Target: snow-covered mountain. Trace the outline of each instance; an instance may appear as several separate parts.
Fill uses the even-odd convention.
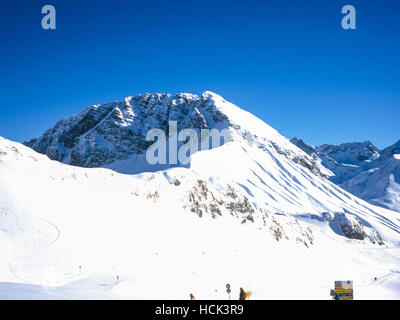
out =
[[[373,161],[379,158],[380,151],[368,141],[360,143],[346,143],[339,145],[330,145],[326,144],[319,146],[313,146],[306,143],[302,140],[298,138],[292,138],[290,141],[315,159],[320,159],[322,165],[328,169],[333,173],[330,177],[331,181],[339,185],[344,182],[354,177],[362,172],[371,168]]]
[[[185,128],[197,129],[229,129],[232,136],[227,140],[241,139],[245,138],[263,148],[271,148],[313,171],[320,174],[319,169],[312,158],[293,148],[291,144],[280,136],[278,132],[261,121],[226,101],[221,97],[210,92],[205,92],[200,96],[189,94],[179,94],[175,96],[168,94],[148,94],[125,98],[123,102],[115,102],[88,107],[78,114],[63,119],[37,139],[33,139],[24,143],[38,152],[45,154],[51,159],[76,166],[87,167],[110,167],[115,170],[127,173],[139,173],[145,171],[155,171],[167,168],[171,165],[159,166],[149,166],[145,158],[145,151],[153,142],[145,141],[146,134],[150,129],[157,128],[162,130],[168,134],[169,128],[169,121],[177,121],[177,130],[180,131]],[[251,132],[246,119],[251,121]]]
[[[393,210],[400,212],[400,163],[399,159],[400,149],[400,141],[380,151],[368,141],[361,143],[347,143],[339,145],[324,145],[317,147],[308,144],[298,138],[292,138],[291,142],[313,157],[317,163],[319,160],[322,165],[329,169],[333,174],[329,179],[351,193],[371,203]]]
[[[327,299],[334,280],[353,279],[358,298],[400,297],[397,287],[400,282],[400,218],[398,213],[372,205],[343,190],[327,179],[329,170],[262,121],[213,93],[207,92],[200,97],[193,95],[144,95],[109,104],[87,108],[76,116],[67,117],[39,138],[26,143],[41,154],[24,145],[0,138],[0,241],[3,245],[0,262],[0,297],[14,297],[7,290],[14,288],[16,295],[29,291],[38,297],[153,298],[186,299],[191,292],[199,299],[227,298],[224,285],[229,282],[235,295],[240,285],[251,290],[254,298],[308,298]],[[179,128],[229,129],[230,137],[222,146],[192,154],[190,164],[152,168],[144,163],[145,131],[156,126],[165,130],[168,120],[177,120]],[[20,289],[14,282],[25,284]],[[370,285],[380,285],[372,291]],[[48,286],[44,292],[38,286]]]
[[[343,183],[341,186],[350,192],[374,204],[400,212],[400,140],[397,143],[382,150],[378,159],[372,162],[370,168],[364,171],[360,174]]]
[[[393,144],[393,145],[386,148],[381,151],[378,161],[382,163],[391,159],[394,158],[398,159],[399,158],[400,150],[400,140]]]

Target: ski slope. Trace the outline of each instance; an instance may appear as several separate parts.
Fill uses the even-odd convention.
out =
[[[0,298],[79,299],[188,299],[191,292],[199,299],[228,299],[224,285],[231,283],[233,298],[238,297],[240,286],[252,291],[252,299],[328,299],[335,280],[354,280],[355,297],[361,299],[399,298],[400,220],[398,213],[372,205],[343,190],[328,180],[321,165],[265,123],[214,94],[206,91],[201,101],[194,97],[197,110],[223,115],[221,125],[230,129],[230,140],[218,148],[193,153],[189,165],[132,174],[145,165],[137,159],[118,159],[111,164],[112,169],[75,167],[55,161],[21,144],[0,138],[0,241],[2,252],[0,259]],[[130,165],[137,165],[131,172],[126,171]],[[68,127],[75,120],[68,117]],[[128,123],[118,118],[116,123]],[[116,111],[109,106],[110,114]]]
[[[360,285],[360,298],[398,298],[398,274],[376,283],[371,282],[374,277],[380,278],[398,268],[400,256],[398,245],[398,219],[394,212],[372,206],[344,192],[325,179],[315,177],[306,183],[307,172],[277,171],[272,177],[261,168],[268,168],[270,173],[284,165],[269,163],[270,159],[257,158],[258,148],[242,148],[233,144],[195,155],[190,169],[177,168],[162,172],[137,175],[123,175],[107,169],[86,169],[64,165],[50,160],[22,145],[1,138],[0,149],[3,153],[0,164],[0,218],[2,253],[0,264],[0,294],[1,298],[77,299],[84,298],[153,299],[186,299],[189,293],[194,293],[198,299],[226,299],[225,284],[230,282],[234,292],[241,286],[251,290],[255,299],[329,299],[329,289],[337,279],[351,279],[355,281],[356,296]],[[267,212],[265,225],[255,209],[254,222],[233,216],[221,207],[222,215],[214,218],[205,212],[201,218],[190,210],[187,195],[195,180],[205,180],[217,198],[228,182],[239,196],[247,196],[254,209],[258,206]],[[324,212],[338,211],[342,208],[356,213],[379,231],[386,244],[381,246],[368,240],[353,240],[336,233]],[[248,175],[225,165],[224,171],[214,160],[205,171],[203,158],[220,158],[219,152],[227,155],[229,150],[245,162],[234,164],[239,168],[248,165]],[[283,186],[273,185],[274,179],[291,177],[291,181],[298,179],[299,184],[286,184],[286,196]],[[314,193],[313,183],[321,187],[315,197],[327,197],[317,205],[304,192]],[[248,160],[239,153],[254,152]],[[283,235],[278,241],[273,226]],[[312,245],[308,237],[308,227],[311,231]],[[304,205],[294,207],[294,200]],[[217,170],[218,176],[208,176]],[[330,192],[341,192],[330,196]],[[291,195],[296,189],[297,195]]]

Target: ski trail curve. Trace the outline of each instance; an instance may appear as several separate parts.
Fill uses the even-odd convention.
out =
[[[13,258],[9,263],[9,270],[13,276],[17,278],[18,279],[22,280],[23,279],[19,276],[15,266],[15,262],[19,259],[29,256],[33,256],[41,251],[42,251],[48,248],[53,245],[53,244],[59,240],[61,233],[60,229],[53,223],[51,221],[32,215],[20,213],[19,214],[20,217],[27,217],[31,219],[38,220],[45,224],[49,225],[48,226],[55,231],[55,237],[45,244],[38,248],[26,253],[27,254],[20,255]],[[40,232],[43,230],[39,229],[36,229],[36,231]],[[19,223],[17,226],[20,226],[20,221]]]

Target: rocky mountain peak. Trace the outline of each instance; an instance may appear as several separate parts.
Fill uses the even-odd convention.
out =
[[[193,129],[198,132],[202,129],[215,129],[222,130],[227,129],[231,134],[230,140],[245,140],[251,144],[255,144],[260,148],[277,152],[302,165],[316,174],[321,174],[320,167],[315,164],[314,159],[293,146],[289,141],[272,128],[258,118],[234,105],[215,93],[207,91],[200,96],[187,93],[180,93],[174,96],[166,93],[141,94],[105,104],[89,106],[76,115],[67,117],[59,121],[54,127],[47,130],[40,138],[31,140],[24,143],[35,150],[63,163],[84,167],[101,167],[108,166],[118,161],[125,161],[133,158],[131,167],[143,160],[146,151],[153,142],[146,141],[146,135],[150,129],[161,129],[169,136],[169,121],[177,121],[177,131],[188,128]],[[139,173],[141,169],[133,169],[129,173]],[[113,170],[118,170],[117,166],[113,166]],[[147,166],[145,170],[154,170]]]

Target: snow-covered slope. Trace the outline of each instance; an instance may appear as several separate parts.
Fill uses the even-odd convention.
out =
[[[353,194],[371,203],[393,210],[400,212],[400,182],[398,154],[400,154],[400,141],[389,147],[383,150],[379,150],[368,141],[361,143],[349,143],[338,145],[323,145],[319,147],[315,147],[308,144],[298,138],[292,138],[291,142],[313,157],[316,163],[320,162],[334,174],[328,178],[341,187]]]
[[[374,204],[400,212],[400,160],[397,154],[393,154],[391,159],[388,159],[382,163],[381,167],[374,168],[364,172],[342,184],[342,187],[352,193]]]
[[[357,290],[365,298],[380,298],[368,290],[374,277],[382,279],[381,288],[389,298],[399,297],[398,291],[382,286],[387,279],[396,282],[400,255],[400,221],[397,213],[370,204],[341,189],[327,179],[314,160],[265,123],[214,94],[207,92],[197,101],[203,101],[203,118],[212,119],[207,107],[223,119],[219,124],[230,129],[231,139],[221,147],[194,153],[189,166],[130,175],[103,168],[82,168],[53,161],[25,146],[0,138],[0,240],[2,247],[0,263],[0,295],[15,282],[29,284],[29,290],[37,290],[37,284],[49,287],[43,296],[96,297],[186,299],[191,292],[199,299],[227,298],[224,285],[231,282],[234,296],[240,286],[253,290],[253,298],[308,298],[327,299],[334,280],[353,279]],[[63,130],[59,124],[57,134],[44,136],[35,142],[39,146],[49,141],[49,150],[67,150],[53,142]],[[76,149],[86,164],[93,164],[85,154],[85,139],[77,135],[80,148]],[[119,170],[122,161],[130,161],[136,154],[129,151],[120,160],[116,152],[112,164]],[[117,134],[110,130],[106,138],[115,152]],[[95,150],[99,145],[90,145]]]

